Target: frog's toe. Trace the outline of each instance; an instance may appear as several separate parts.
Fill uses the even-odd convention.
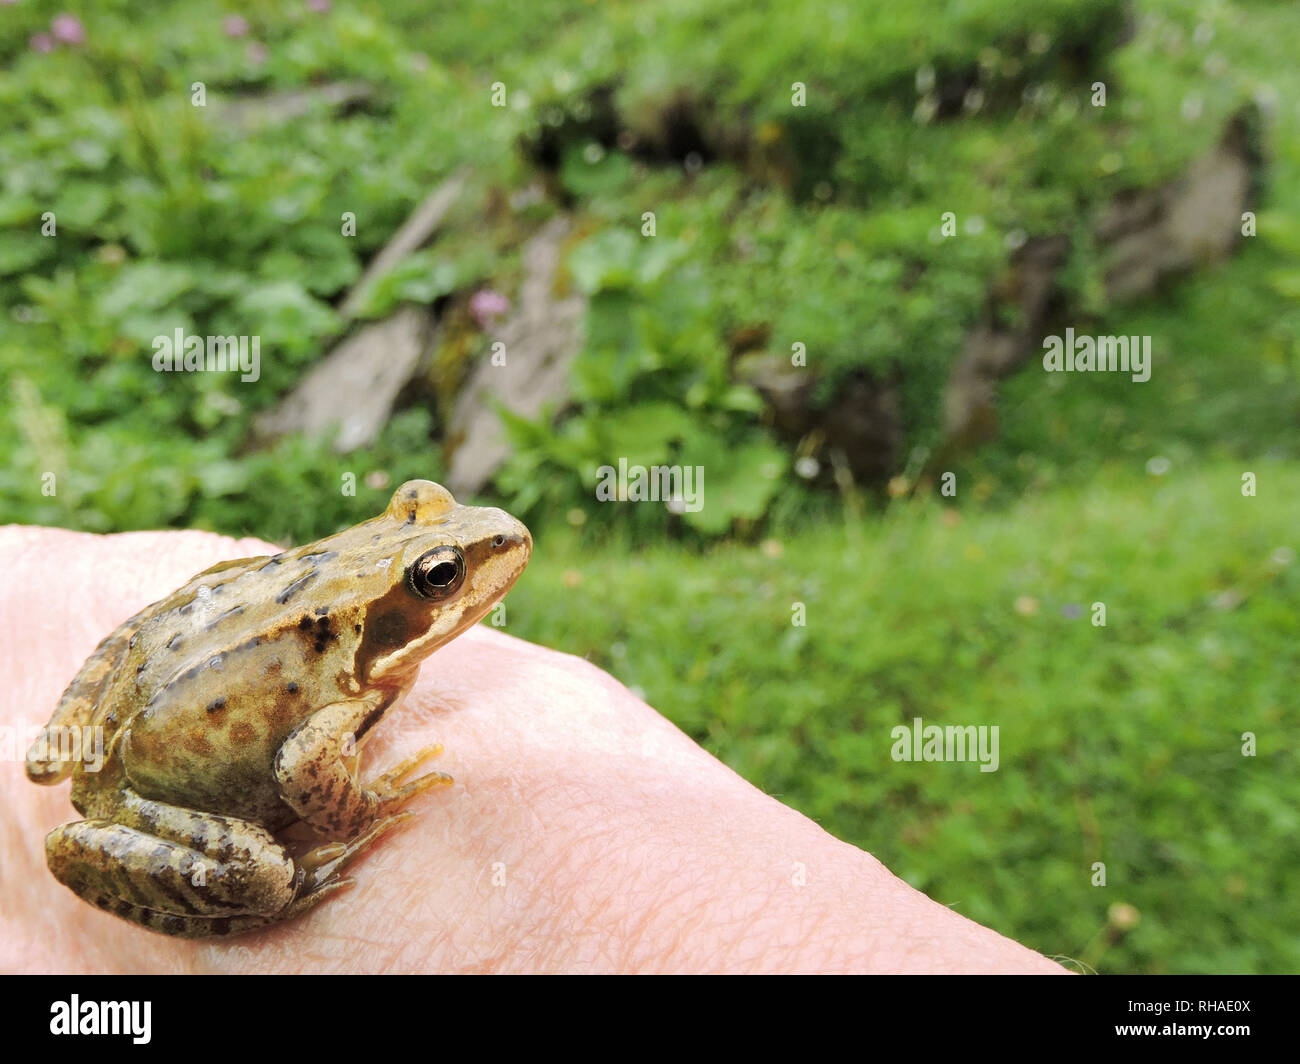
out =
[[[297,862],[304,875],[299,891],[299,897],[312,896],[345,880],[334,878],[383,835],[411,817],[410,813],[400,812],[378,819],[354,839],[346,843],[332,843],[315,848],[302,856]]]
[[[281,914],[277,914],[277,921],[293,918],[311,909],[339,892],[349,889],[356,883],[352,877],[339,877],[321,883],[298,897]]]
[[[393,814],[414,797],[434,787],[451,785],[454,781],[450,775],[439,772],[433,772],[422,776],[404,785],[376,790],[371,792],[376,801],[379,814],[384,816]]]
[[[441,754],[444,748],[441,744],[432,744],[400,762],[382,775],[371,781],[370,788],[375,791],[391,790],[416,768],[423,763]]]
[[[455,782],[449,774],[438,772],[427,773],[408,783],[401,783],[419,765],[443,752],[442,744],[433,744],[404,760],[371,782],[367,789],[369,795],[375,801],[378,813],[382,816],[394,813],[412,798],[435,786],[446,786]]]

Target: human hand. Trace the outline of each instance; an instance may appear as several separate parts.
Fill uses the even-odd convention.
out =
[[[237,938],[195,941],[167,938],[96,910],[57,882],[45,867],[43,835],[75,817],[65,784],[41,789],[25,779],[23,729],[44,726],[63,689],[102,636],[134,612],[218,561],[276,551],[267,544],[192,531],[95,536],[55,529],[0,528],[0,673],[0,727],[9,728],[10,758],[0,766],[0,792],[7,815],[0,824],[0,971],[73,973],[174,972],[1062,972],[1060,966],[924,897],[871,858],[745,782],[606,673],[581,660],[478,626],[428,659],[414,688],[367,740],[362,779],[436,741],[447,749],[439,763],[457,782],[411,803],[414,819],[370,849],[349,871],[356,884],[300,918]]]

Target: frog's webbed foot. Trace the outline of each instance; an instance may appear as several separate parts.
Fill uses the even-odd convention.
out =
[[[349,738],[364,732],[366,724],[388,704],[360,701],[334,703],[317,711],[290,734],[275,757],[274,768],[282,799],[316,830],[338,838],[354,838],[379,819],[395,814],[407,801],[432,787],[450,784],[453,778],[441,772],[431,772],[408,783],[401,782],[420,764],[441,751],[441,745],[430,746],[375,779],[368,787],[360,785],[355,776],[358,760],[345,754]]]

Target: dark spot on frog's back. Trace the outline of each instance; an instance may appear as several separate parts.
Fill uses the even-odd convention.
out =
[[[408,518],[406,523],[411,525],[415,524],[417,516],[417,511],[413,508],[409,513]]]
[[[311,570],[293,581],[276,596],[276,603],[285,604],[296,594],[316,578],[317,574],[315,570]]]
[[[255,738],[255,732],[252,726],[246,721],[241,721],[233,726],[230,730],[230,737],[234,742],[242,744],[251,744]]]
[[[189,734],[188,741],[186,745],[188,749],[195,753],[205,757],[209,757],[214,753],[214,749],[208,739],[206,731],[194,731]]]
[[[238,605],[223,613],[210,622],[205,626],[205,630],[210,631],[215,629],[228,619],[237,615],[245,609],[245,605]]]
[[[291,695],[297,695],[300,689],[298,683],[291,681],[286,685],[286,691]]]

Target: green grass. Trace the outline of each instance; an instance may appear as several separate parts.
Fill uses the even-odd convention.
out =
[[[1300,967],[1300,904],[1290,886],[1300,868],[1294,837],[1300,822],[1300,725],[1294,711],[1300,592],[1300,474],[1293,465],[1258,463],[1259,496],[1240,495],[1240,464],[1222,463],[1159,477],[1113,462],[1089,486],[1052,492],[1001,511],[909,500],[861,527],[822,525],[782,537],[778,552],[726,545],[697,555],[658,541],[583,545],[541,529],[533,562],[510,598],[510,631],[588,658],[612,672],[751,782],[811,816],[833,834],[868,849],[911,883],[959,911],[1047,953],[1079,958],[1105,972],[1293,971]],[[1001,768],[983,774],[972,764],[894,763],[889,729],[920,715],[927,723],[999,726]],[[1118,903],[1136,908],[1137,926],[1112,941],[1107,912]],[[1241,756],[1241,735],[1258,736],[1258,756]],[[1106,627],[1092,626],[1092,603],[1106,604]],[[1106,887],[1090,885],[1097,860],[1106,864]],[[795,602],[806,604],[806,627],[790,623]]]

